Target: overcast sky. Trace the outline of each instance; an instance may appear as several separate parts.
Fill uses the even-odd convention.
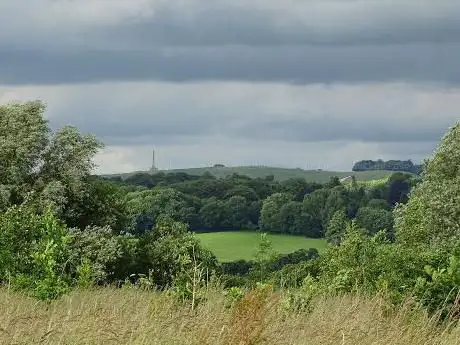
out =
[[[158,166],[163,169],[202,166],[218,163],[229,165],[257,164],[315,169],[350,170],[354,161],[365,159],[411,159],[417,162],[429,156],[444,132],[460,118],[460,0],[117,0],[0,0],[0,103],[15,100],[43,99],[48,105],[47,116],[54,128],[68,124],[77,125],[82,131],[95,133],[107,146],[97,157],[98,172],[108,173],[147,169],[151,163],[151,151],[154,146],[158,153]]]

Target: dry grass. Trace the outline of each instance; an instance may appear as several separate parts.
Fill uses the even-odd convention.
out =
[[[455,345],[460,344],[460,328],[457,324],[450,327],[437,327],[426,315],[402,310],[389,315],[384,310],[382,300],[353,296],[316,300],[310,314],[287,314],[282,312],[279,294],[254,292],[249,294],[231,309],[225,309],[222,293],[209,294],[209,300],[193,311],[186,307],[179,307],[168,295],[131,290],[118,290],[104,289],[99,291],[77,292],[48,306],[17,294],[0,289],[0,344],[104,344],[207,345],[305,344],[374,345]]]

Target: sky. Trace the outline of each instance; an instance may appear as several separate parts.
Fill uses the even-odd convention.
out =
[[[151,164],[151,150],[155,148],[158,168],[164,169],[217,165],[265,165],[309,169],[350,170],[354,162],[364,159],[411,159],[416,163],[430,156],[442,136],[460,117],[460,2],[456,0],[89,0],[0,0],[0,103],[41,99],[47,103],[46,115],[54,129],[67,125],[78,126],[82,132],[94,134],[107,145],[95,158],[98,173],[114,173],[148,169]]]

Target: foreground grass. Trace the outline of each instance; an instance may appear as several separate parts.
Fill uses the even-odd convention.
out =
[[[221,262],[227,262],[241,259],[248,260],[253,259],[260,242],[260,233],[247,231],[237,231],[233,232],[217,232],[196,234],[203,246],[207,248],[213,252]],[[327,242],[323,239],[312,239],[300,236],[281,235],[275,234],[269,234],[268,237],[272,242],[273,248],[277,253],[283,254],[287,254],[303,248],[314,248],[321,250],[327,246]]]
[[[298,345],[302,344],[343,345],[455,345],[460,343],[460,328],[457,324],[439,327],[422,312],[411,312],[404,308],[392,313],[385,312],[381,299],[349,296],[318,300],[314,302],[311,312],[299,314],[283,312],[280,295],[273,293],[266,295],[251,293],[231,309],[226,309],[222,293],[209,293],[209,299],[194,310],[186,306],[180,306],[166,294],[128,290],[101,289],[97,291],[77,292],[49,305],[0,289],[0,344],[57,344],[87,345],[106,344],[160,345],[256,345],[275,344]]]

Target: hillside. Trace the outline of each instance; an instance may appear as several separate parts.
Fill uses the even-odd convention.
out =
[[[366,181],[383,179],[395,172],[385,170],[365,171],[352,172],[336,171],[306,170],[299,169],[259,166],[238,166],[234,167],[213,167],[193,168],[179,169],[163,170],[160,172],[169,173],[174,173],[181,172],[193,175],[203,175],[206,171],[219,178],[234,174],[235,173],[248,176],[252,178],[262,177],[263,178],[270,175],[273,175],[275,179],[281,181],[293,178],[304,178],[308,181],[322,183],[329,181],[330,178],[334,176],[341,178],[349,176],[356,176],[358,181]],[[141,171],[128,173],[105,175],[110,177],[119,176],[125,178]]]

